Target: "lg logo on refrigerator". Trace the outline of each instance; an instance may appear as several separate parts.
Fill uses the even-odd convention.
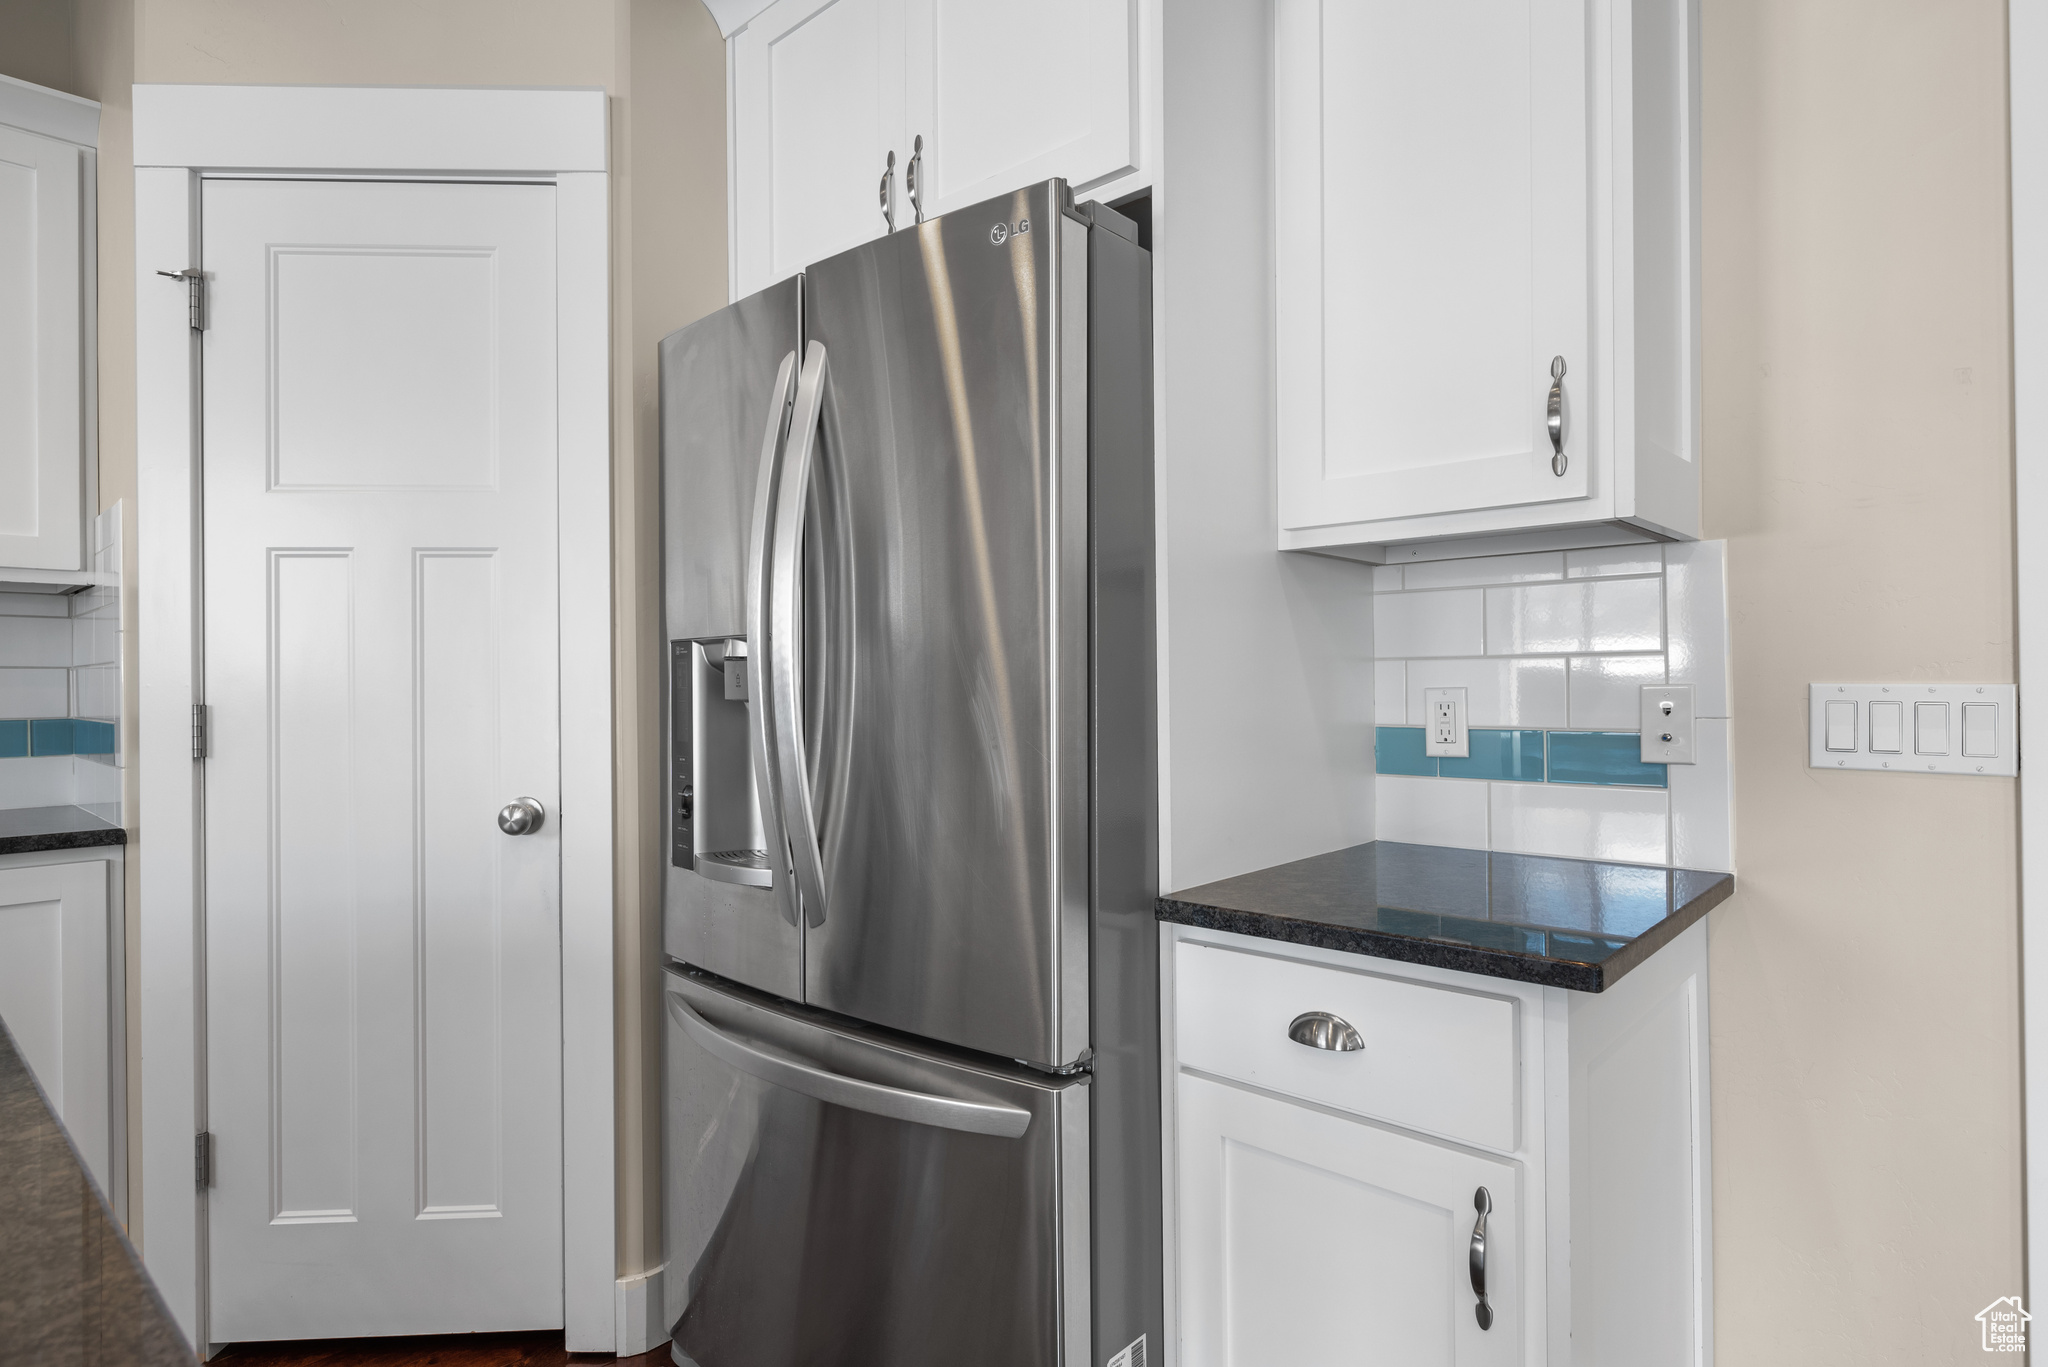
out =
[[[1030,223],[1028,218],[1020,218],[1014,226],[999,221],[990,229],[990,241],[995,245],[1002,245],[1012,233],[1023,235],[1030,231]]]

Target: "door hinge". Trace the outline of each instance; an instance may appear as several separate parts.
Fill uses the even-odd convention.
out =
[[[195,1134],[194,1167],[196,1187],[203,1190],[211,1187],[214,1183],[214,1172],[213,1137],[208,1131]]]
[[[197,703],[192,706],[192,725],[191,729],[192,757],[195,761],[205,760],[209,753],[209,726],[210,718],[208,704]]]
[[[178,272],[158,271],[159,276],[184,281],[187,287],[188,303],[188,325],[194,331],[204,331],[207,327],[206,300],[206,279],[203,271],[189,268]]]

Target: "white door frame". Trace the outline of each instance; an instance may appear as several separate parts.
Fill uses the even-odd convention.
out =
[[[182,1331],[207,1352],[206,1200],[194,1185],[194,1136],[205,1129],[202,770],[191,757],[192,706],[201,701],[198,335],[188,329],[185,287],[156,275],[197,265],[201,181],[209,175],[519,181],[557,187],[558,497],[560,619],[564,1313],[569,1350],[610,1353],[615,1345],[614,1023],[609,240],[606,96],[602,90],[546,90],[157,85],[134,86],[136,194],[140,811],[142,1227],[146,1263]]]
[[[2012,234],[2017,674],[2020,692],[2019,735],[2023,760],[2034,731],[2028,712],[2030,682],[2048,676],[2048,549],[2039,529],[2048,523],[2048,0],[2013,0],[2009,5],[2009,116]],[[2036,1309],[2048,1302],[2048,785],[2037,796],[2024,766],[2019,777],[2025,1201],[2026,1302]],[[2048,720],[2039,729],[2043,765],[2048,767]]]

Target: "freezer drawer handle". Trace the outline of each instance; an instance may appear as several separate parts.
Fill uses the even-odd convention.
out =
[[[966,1100],[901,1089],[841,1075],[754,1046],[718,1030],[673,993],[667,997],[670,1016],[704,1050],[725,1063],[769,1083],[833,1104],[911,1123],[1008,1138],[1022,1137],[1031,1122],[1030,1112],[1014,1106]]]

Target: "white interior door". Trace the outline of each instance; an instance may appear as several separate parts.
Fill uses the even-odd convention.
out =
[[[1480,0],[1452,6],[1399,0],[1281,0],[1276,11],[1276,286],[1281,527],[1291,529],[1583,497],[1589,487],[1595,364],[1590,339],[1586,0]],[[1555,473],[1546,423],[1553,357],[1564,357],[1565,472]]]
[[[207,1105],[217,1164],[209,1214],[211,1334],[214,1341],[558,1327],[563,1323],[557,685],[555,194],[552,186],[209,180],[201,197],[212,328],[204,334],[204,678],[213,731],[205,771]],[[539,798],[550,817],[531,835],[501,834],[497,811],[520,796]]]
[[[87,159],[75,145],[0,125],[0,492],[0,566],[66,570],[83,569],[82,348],[81,161]]]
[[[1029,4],[991,4],[984,0],[906,0],[906,127],[909,134],[923,134],[923,205],[928,218],[1058,175],[1080,189],[1134,170],[1139,143],[1134,0],[1036,0]]]
[[[890,151],[895,151],[895,223],[906,227],[913,218],[903,179],[911,153],[903,134],[903,0],[778,0],[732,39],[735,269],[735,298],[744,297],[831,255],[882,235],[886,228],[879,194]]]
[[[1193,1367],[1505,1367],[1521,1361],[1519,1181],[1515,1165],[1183,1073],[1179,1083],[1180,1259],[1183,1363]],[[1468,1264],[1477,1189],[1489,1192],[1487,1280],[1492,1327],[1480,1327]]]

